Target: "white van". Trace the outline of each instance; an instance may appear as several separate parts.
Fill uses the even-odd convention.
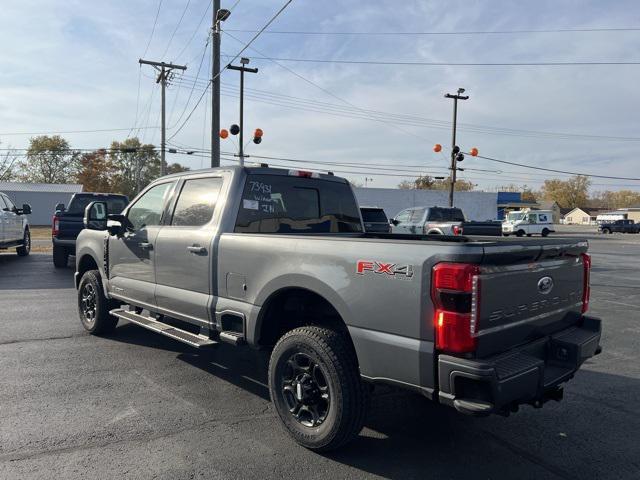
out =
[[[544,237],[548,236],[550,232],[555,232],[553,222],[553,215],[551,210],[520,210],[510,212],[502,225],[503,235],[507,236],[514,234],[520,237],[525,235],[530,236],[534,234],[539,234]]]

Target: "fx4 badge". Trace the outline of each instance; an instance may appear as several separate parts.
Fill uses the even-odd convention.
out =
[[[414,273],[414,269],[412,265],[406,264],[402,265],[398,264],[375,261],[358,260],[356,268],[356,273],[360,275],[364,275],[368,273],[373,273],[387,276],[392,278],[407,279],[412,279]]]

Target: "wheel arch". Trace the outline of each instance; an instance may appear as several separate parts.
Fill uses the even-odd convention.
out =
[[[256,346],[265,347],[274,345],[280,337],[289,331],[304,325],[317,325],[332,328],[344,334],[351,346],[355,349],[347,325],[345,308],[329,300],[326,295],[313,288],[293,283],[297,286],[285,286],[272,291],[263,302],[255,321],[253,336]]]

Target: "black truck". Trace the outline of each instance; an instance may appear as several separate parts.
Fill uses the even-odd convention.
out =
[[[636,224],[633,220],[622,219],[607,223],[601,223],[599,226],[599,232],[606,234],[610,234],[615,232],[620,233],[640,233],[640,224]]]
[[[53,263],[56,268],[63,268],[67,266],[69,255],[75,255],[75,248],[77,236],[84,227],[83,221],[85,209],[91,202],[98,201],[105,202],[107,207],[107,214],[111,213],[116,214],[122,212],[129,202],[128,197],[120,194],[84,192],[75,194],[71,198],[68,207],[60,203],[56,207],[52,222]]]

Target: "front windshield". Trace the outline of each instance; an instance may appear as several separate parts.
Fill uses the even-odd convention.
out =
[[[511,222],[514,222],[520,220],[524,217],[524,213],[522,212],[510,212],[508,215],[507,220]]]

